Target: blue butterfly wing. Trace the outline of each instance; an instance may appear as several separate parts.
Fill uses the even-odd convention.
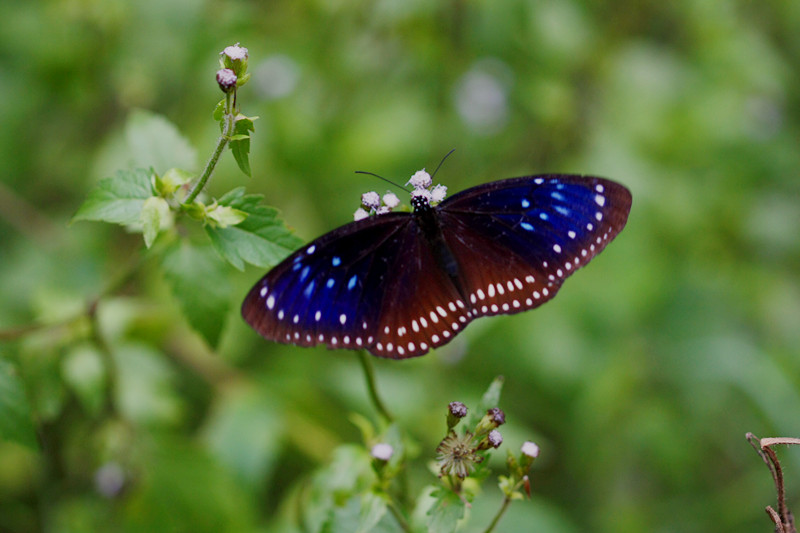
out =
[[[593,258],[624,228],[631,205],[631,194],[624,186],[602,178],[567,175],[543,175],[497,181],[466,190],[448,199],[437,208],[445,241],[459,264],[459,281],[472,309],[472,317],[515,313],[534,308],[553,298],[566,278]]]
[[[462,312],[450,314],[459,329],[469,321],[467,309],[454,286],[436,264],[429,246],[425,242],[411,214],[393,213],[373,217],[343,226],[315,240],[294,253],[270,271],[251,289],[242,306],[242,316],[262,337],[279,342],[307,346],[323,344],[330,348],[366,349],[376,356],[399,358],[418,356],[448,341],[454,333],[452,321],[445,326],[440,310],[452,307]]]

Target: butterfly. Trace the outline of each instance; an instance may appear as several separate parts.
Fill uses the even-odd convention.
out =
[[[553,174],[504,179],[467,189],[433,206],[429,194],[412,194],[412,212],[388,212],[343,225],[302,247],[268,272],[251,290],[241,306],[244,320],[266,339],[303,346],[325,345],[329,348],[364,349],[377,356],[398,359],[420,356],[450,341],[477,317],[517,313],[538,307],[555,296],[565,279],[603,250],[626,225],[632,199],[627,187],[600,177]]]

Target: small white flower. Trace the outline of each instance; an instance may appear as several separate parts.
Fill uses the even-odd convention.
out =
[[[429,203],[431,202],[432,196],[431,192],[429,190],[422,188],[424,189],[416,189],[410,193],[412,198],[419,197],[424,197],[427,201]]]
[[[358,221],[368,217],[370,215],[369,214],[366,210],[362,208],[358,208],[354,213],[353,217],[355,221]]]
[[[431,199],[433,203],[439,203],[444,200],[447,192],[447,187],[438,183],[431,191]]]
[[[240,47],[238,43],[235,45],[226,47],[222,53],[227,56],[232,60],[239,60],[248,58],[248,49],[244,47]]]
[[[429,173],[428,173],[423,169],[416,172],[407,183],[412,185],[416,189],[426,189],[432,185],[432,179]]]
[[[380,196],[374,191],[363,193],[361,197],[361,202],[364,207],[370,209],[377,209],[380,205]]]
[[[490,431],[487,438],[492,447],[497,448],[502,444],[503,440],[501,433],[497,429]]]
[[[380,443],[373,446],[371,450],[371,455],[375,458],[384,461],[389,461],[393,454],[393,448],[390,444],[386,443]]]
[[[534,458],[538,457],[539,453],[539,447],[533,441],[527,441],[522,444],[521,450],[523,454],[529,457]]]
[[[385,206],[379,206],[381,207],[377,208],[376,213],[378,215],[382,215],[391,212],[391,210],[389,207]]]
[[[390,209],[397,207],[400,203],[399,198],[395,194],[391,192],[387,192],[382,198],[384,205]]]

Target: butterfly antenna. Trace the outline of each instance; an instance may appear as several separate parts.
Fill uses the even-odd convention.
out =
[[[388,179],[374,173],[366,171],[355,171],[355,173],[360,174],[364,174],[373,176],[399,188],[407,192],[408,192],[408,189]]]
[[[434,178],[436,174],[442,166],[445,161],[455,150],[456,149],[451,149],[442,159],[433,174],[431,175],[431,179],[433,179]]]

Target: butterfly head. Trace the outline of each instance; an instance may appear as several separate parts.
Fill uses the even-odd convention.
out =
[[[414,186],[411,192],[411,205],[415,213],[424,211],[444,200],[447,191],[447,187],[439,184],[433,185],[431,175],[423,169],[416,172],[406,184]],[[401,203],[395,193],[387,192],[382,198],[377,192],[371,191],[361,195],[361,205],[354,214],[354,220],[358,221],[373,215],[380,215],[390,212]]]

